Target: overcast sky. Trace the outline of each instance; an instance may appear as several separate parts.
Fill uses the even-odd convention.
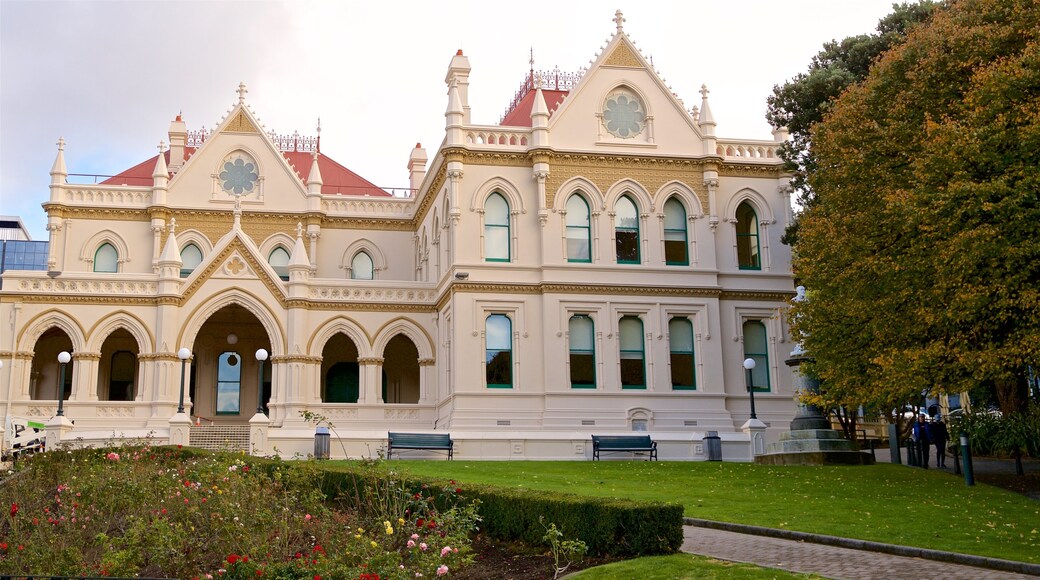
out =
[[[461,47],[471,61],[470,102],[474,124],[496,124],[526,75],[531,48],[537,69],[573,71],[588,64],[615,30],[614,10],[623,10],[625,31],[648,56],[688,107],[700,103],[699,86],[707,83],[719,137],[770,139],[770,128],[764,119],[765,101],[774,86],[803,71],[825,41],[873,31],[879,19],[891,11],[891,0],[689,0],[541,1],[510,2],[454,0],[449,2],[259,1],[92,1],[70,2],[0,0],[0,214],[21,216],[34,239],[46,240],[44,204],[58,138],[64,136],[69,173],[113,175],[154,155],[173,118],[182,110],[188,129],[212,128],[236,101],[239,81],[248,84],[247,101],[269,131],[312,135],[321,116],[323,153],[383,187],[407,187],[407,154],[420,141],[432,157],[442,139],[447,98],[444,77],[452,55]]]

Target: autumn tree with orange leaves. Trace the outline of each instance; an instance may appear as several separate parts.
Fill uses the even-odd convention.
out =
[[[927,392],[960,393],[984,384],[995,385],[1006,414],[1023,406],[1027,369],[1040,369],[1040,3],[1036,0],[957,0],[937,9],[928,22],[911,30],[906,40],[876,60],[866,79],[838,97],[811,135],[816,165],[808,180],[817,199],[801,214],[794,266],[797,277],[810,291],[810,299],[793,307],[793,323],[814,361],[807,369],[824,380],[825,389],[813,402],[828,408],[860,404],[880,410],[897,408]]]

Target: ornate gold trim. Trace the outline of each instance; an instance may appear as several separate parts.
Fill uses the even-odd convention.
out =
[[[316,364],[321,364],[323,359],[319,356],[312,356],[296,354],[289,355],[279,355],[271,357],[272,364],[275,363],[293,363]]]
[[[236,252],[244,259],[247,264],[255,273],[257,279],[262,281],[271,294],[282,308],[287,308],[285,290],[265,273],[264,269],[245,245],[240,238],[236,237],[216,256],[211,259],[208,266],[193,282],[189,287],[183,290],[180,300],[181,304],[186,303],[194,294],[213,274],[219,268],[223,268],[225,262],[229,256]]]
[[[248,118],[243,110],[239,110],[238,114],[227,124],[221,132],[260,133]]]
[[[778,301],[787,302],[796,295],[795,291],[778,292],[739,290],[723,290],[719,296],[720,300],[747,300]]]
[[[720,176],[735,177],[766,178],[771,178],[775,179],[780,177],[784,174],[782,161],[778,160],[775,164],[765,165],[758,165],[724,162],[720,165],[718,171]]]
[[[634,68],[642,68],[642,65],[633,51],[628,47],[626,43],[622,41],[618,45],[608,58],[602,63],[607,66],[614,66]]]

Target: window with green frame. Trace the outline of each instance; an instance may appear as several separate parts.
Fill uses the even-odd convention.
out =
[[[509,205],[505,198],[499,193],[493,193],[487,199],[484,207],[485,261],[510,261],[510,210]]]
[[[282,281],[289,281],[289,274],[288,267],[290,260],[290,253],[283,247],[278,245],[269,255],[268,262]]]
[[[218,358],[216,411],[217,415],[237,415],[240,411],[241,377],[242,360],[237,352],[223,352]]]
[[[111,244],[106,242],[99,246],[95,253],[93,264],[93,271],[100,273],[114,273],[118,272],[118,253],[115,247]]]
[[[645,355],[643,331],[643,323],[641,319],[635,316],[623,316],[619,322],[620,368],[621,384],[623,389],[646,389],[645,368]]]
[[[194,243],[188,243],[181,251],[180,257],[182,262],[180,273],[180,278],[186,278],[192,274],[194,270],[200,265],[203,259],[203,255],[200,249]]]
[[[739,269],[754,270],[761,270],[758,218],[754,210],[748,202],[742,202],[738,207],[736,213],[736,234],[738,265]]]
[[[569,345],[570,383],[572,388],[596,388],[595,374],[594,322],[588,315],[582,314],[572,315],[569,321]]]
[[[351,278],[359,280],[374,280],[374,264],[370,255],[364,251],[359,251],[353,258],[351,262]]]
[[[672,386],[674,390],[695,390],[696,386],[693,327],[691,321],[684,317],[674,317],[669,322],[669,334],[671,377]]]
[[[487,317],[485,325],[486,359],[486,383],[488,388],[512,388],[512,324],[510,318],[503,314],[492,314]]]
[[[615,224],[616,258],[618,264],[637,264],[641,262],[639,245],[640,241],[639,220],[638,210],[634,202],[627,195],[620,197],[615,205]]]
[[[758,320],[749,320],[744,322],[742,327],[743,331],[744,357],[753,359],[756,365],[751,374],[752,384],[756,392],[770,392],[769,369],[767,332],[765,324]]]
[[[572,194],[568,199],[566,206],[566,222],[567,256],[568,262],[591,262],[590,208],[584,198],[578,194]]]
[[[664,249],[666,265],[689,265],[686,212],[684,207],[680,201],[673,197],[664,202]]]

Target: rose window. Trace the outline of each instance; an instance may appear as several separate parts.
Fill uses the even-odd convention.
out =
[[[238,154],[232,158],[226,159],[219,175],[223,190],[236,195],[252,192],[259,177],[257,171],[256,165],[252,160]]]
[[[646,111],[638,97],[626,90],[619,90],[611,94],[606,100],[603,112],[603,117],[608,133],[620,138],[631,138],[641,133],[646,121]]]

